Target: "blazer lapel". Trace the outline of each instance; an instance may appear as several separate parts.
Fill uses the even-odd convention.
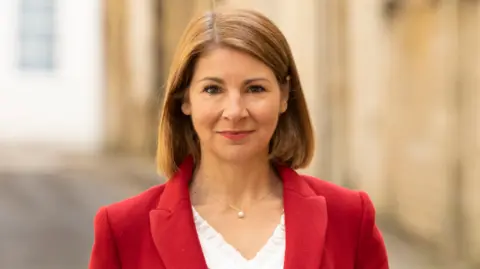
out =
[[[170,179],[166,184],[165,189],[156,208],[150,212],[151,233],[156,247],[163,262],[166,268],[185,269],[207,269],[206,264],[198,237],[194,223],[193,214],[189,197],[188,186],[193,168],[193,160],[190,156],[181,165],[177,174]]]
[[[326,201],[324,197],[315,194],[303,177],[299,175],[292,169],[284,167],[279,167],[278,169],[284,185],[284,204],[285,218],[286,240],[286,247],[284,269],[321,269],[327,225],[327,212]]]

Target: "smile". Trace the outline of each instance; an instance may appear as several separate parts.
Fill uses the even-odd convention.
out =
[[[217,133],[228,139],[233,140],[240,140],[245,138],[255,131],[222,131]]]

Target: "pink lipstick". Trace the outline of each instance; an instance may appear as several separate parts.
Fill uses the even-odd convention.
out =
[[[252,133],[254,132],[252,131],[223,131],[218,133],[228,139],[233,140],[235,141],[240,140],[245,138]]]

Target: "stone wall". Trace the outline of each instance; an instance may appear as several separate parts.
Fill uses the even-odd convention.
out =
[[[480,5],[478,1],[460,1],[458,14],[459,22],[459,64],[458,73],[459,77],[458,116],[458,142],[459,146],[458,171],[458,175],[461,179],[458,188],[461,194],[458,200],[458,207],[461,215],[465,220],[459,224],[462,238],[465,238],[460,247],[460,252],[464,253],[465,258],[473,260],[480,268],[480,195],[478,194],[480,190]]]

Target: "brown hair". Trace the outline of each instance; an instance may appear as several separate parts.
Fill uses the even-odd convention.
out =
[[[290,48],[285,37],[273,22],[261,14],[255,11],[242,9],[222,9],[204,14],[190,22],[182,36],[172,63],[166,85],[164,103],[159,125],[157,156],[157,169],[169,178],[178,170],[178,166],[188,155],[192,155],[197,162],[200,158],[200,147],[190,117],[182,113],[181,106],[192,78],[196,61],[203,53],[215,47],[222,46],[242,51],[258,59],[271,68],[282,88],[289,91],[288,107],[286,111],[280,115],[277,126],[270,143],[270,156],[272,161],[288,166],[294,169],[306,167],[312,159],[314,150],[314,140],[313,131],[298,73]]]

